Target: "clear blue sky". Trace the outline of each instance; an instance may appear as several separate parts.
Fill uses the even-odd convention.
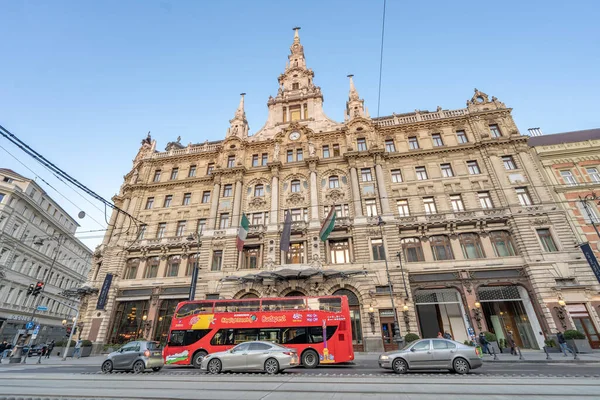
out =
[[[323,89],[326,113],[335,120],[342,120],[348,88],[346,74],[354,73],[356,85],[372,115],[376,116],[382,1],[187,1],[0,1],[0,55],[0,123],[107,199],[117,192],[143,137],[150,130],[160,149],[180,135],[183,143],[222,139],[239,100],[239,92],[246,92],[246,110],[252,134],[265,123],[267,96],[277,94],[277,76],[283,71],[293,36],[292,27],[299,25],[308,65],[315,71],[315,83]],[[387,10],[381,115],[437,108],[463,108],[476,87],[514,108],[513,114],[521,133],[538,126],[548,133],[599,127],[600,57],[600,2],[594,1],[432,1],[425,2],[389,0]],[[1,138],[0,143],[101,223],[104,216]],[[0,167],[12,168],[25,175],[33,175],[0,149]],[[51,190],[47,191],[74,216],[78,210]],[[80,221],[84,230],[101,228],[89,218]],[[101,240],[95,237],[85,242],[92,247]]]

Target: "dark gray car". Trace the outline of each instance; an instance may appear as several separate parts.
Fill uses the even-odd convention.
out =
[[[451,340],[441,339],[423,339],[410,343],[400,350],[392,351],[381,354],[379,358],[379,366],[388,369],[392,369],[397,373],[405,373],[409,370],[426,369],[447,369],[462,374],[468,373],[471,369],[475,369],[482,366],[482,360],[476,348],[459,343]]]
[[[140,373],[147,369],[151,369],[156,372],[160,370],[164,364],[162,354],[162,349],[159,343],[151,341],[134,341],[124,345],[118,350],[109,354],[103,363],[101,369],[103,373],[108,373],[114,370],[131,370],[136,373]]]

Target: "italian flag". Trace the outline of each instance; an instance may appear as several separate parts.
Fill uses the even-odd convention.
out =
[[[243,250],[243,246],[245,241],[246,240],[249,229],[249,221],[246,215],[243,212],[241,219],[240,227],[239,228],[236,243],[237,250],[241,252]]]
[[[326,241],[328,237],[333,230],[335,225],[336,214],[335,205],[332,205],[328,214],[325,220],[322,225],[319,235],[322,241]]]

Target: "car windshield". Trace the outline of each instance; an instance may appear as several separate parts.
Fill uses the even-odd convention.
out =
[[[147,345],[147,349],[150,350],[157,350],[161,349],[161,344],[158,342],[148,342]]]

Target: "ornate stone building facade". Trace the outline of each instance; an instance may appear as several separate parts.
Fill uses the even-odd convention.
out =
[[[597,259],[600,258],[600,240],[592,223],[598,225],[600,221],[600,212],[597,205],[600,194],[600,129],[569,132],[530,138],[529,143],[536,151],[557,200],[567,212],[575,231],[579,243],[589,243]],[[600,326],[594,314],[600,312],[600,295],[593,287],[582,282],[579,276],[572,270],[565,270],[565,274],[556,280],[560,290],[560,295],[564,303],[558,306],[562,328],[579,330],[586,335],[592,347],[600,349]]]
[[[194,262],[198,258],[201,271],[195,295],[197,299],[346,294],[350,299],[355,349],[373,351],[392,347],[393,317],[385,263],[387,257],[402,336],[409,332],[435,337],[443,329],[462,342],[471,332],[494,331],[500,338],[513,329],[520,346],[540,349],[548,332],[558,327],[552,309],[558,298],[555,278],[568,270],[578,275],[584,284],[593,286],[593,277],[574,245],[574,236],[561,208],[556,206],[531,149],[513,122],[509,107],[477,90],[463,109],[422,111],[371,119],[350,75],[350,89],[343,122],[336,122],[324,114],[322,89],[315,84],[296,31],[285,71],[280,75],[277,96],[269,98],[267,124],[250,136],[243,95],[223,141],[183,145],[177,140],[160,153],[151,137],[145,139],[114,203],[140,221],[137,227],[122,214],[113,213],[110,230],[96,253],[89,283],[99,289],[108,273],[114,276],[103,310],[90,300],[85,316],[84,336],[98,343],[121,342],[141,336],[164,341],[175,303],[187,299]],[[293,221],[290,252],[280,252],[279,245],[285,211],[290,211]],[[319,240],[319,229],[330,207],[336,207],[336,228],[325,243]],[[242,212],[250,219],[249,235],[242,252],[236,251],[236,236]],[[555,247],[547,250],[550,239]],[[198,232],[200,237],[186,238]]]

